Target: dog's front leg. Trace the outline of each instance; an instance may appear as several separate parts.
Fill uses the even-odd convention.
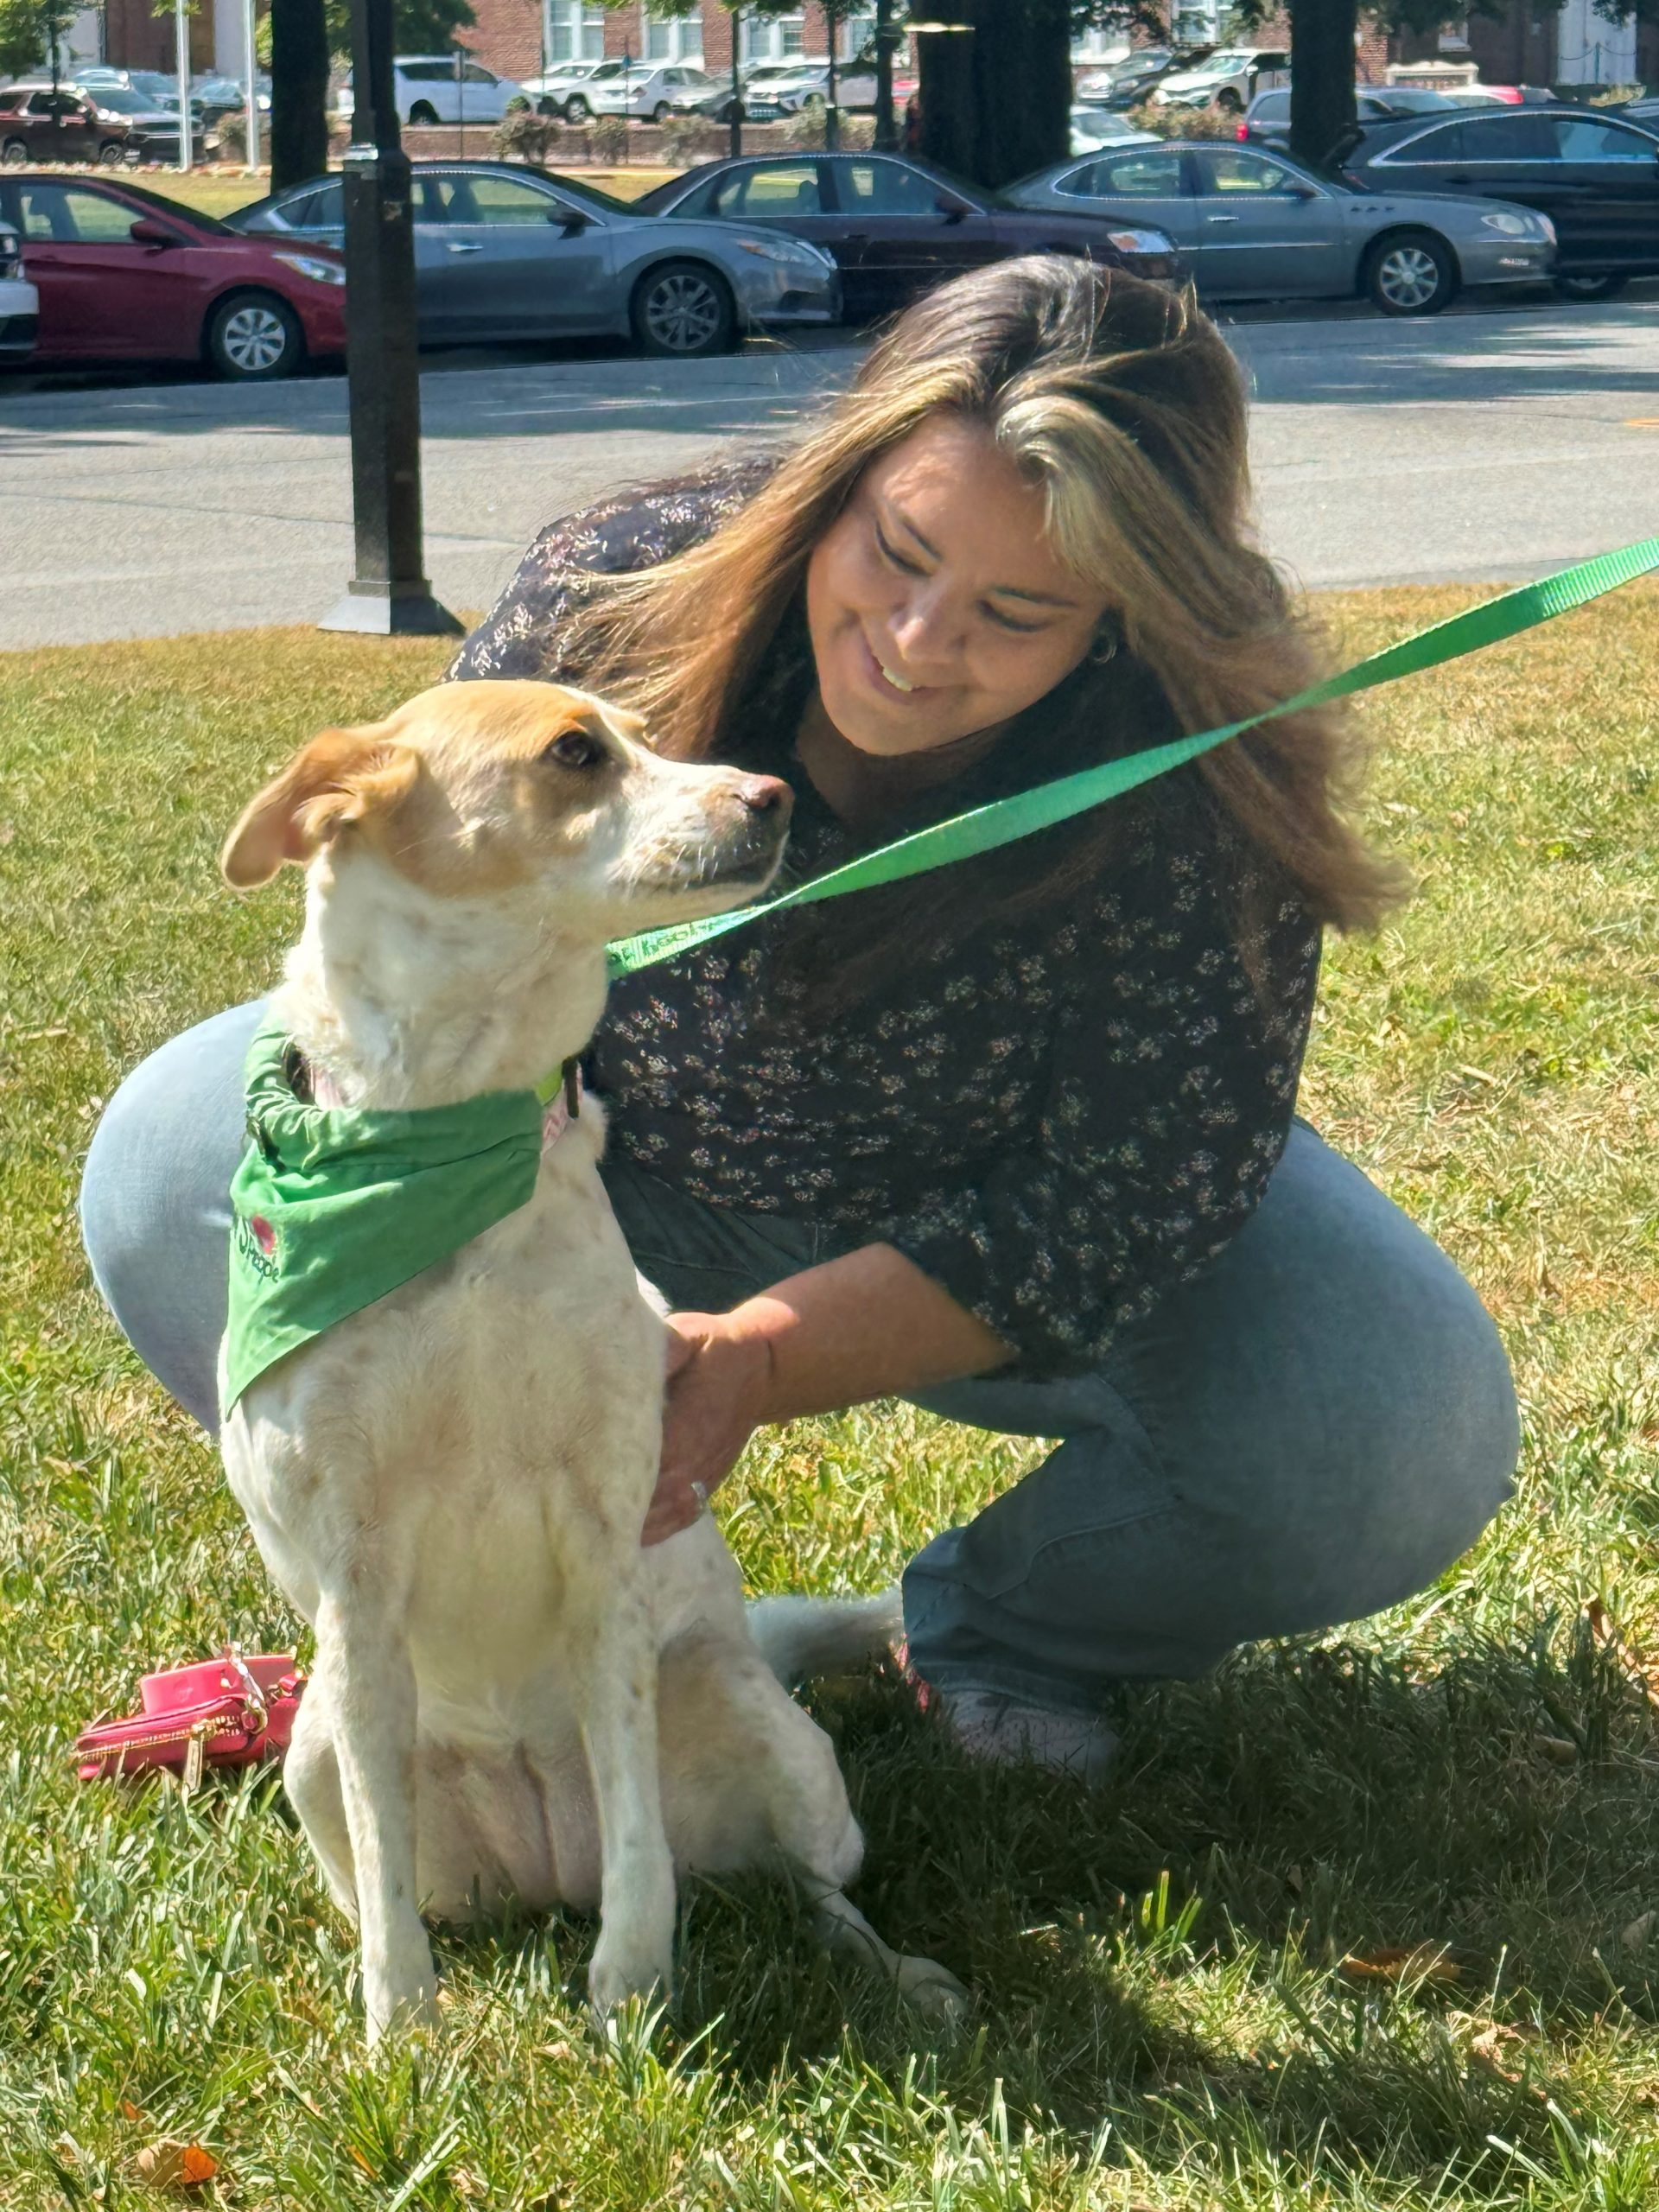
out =
[[[323,1594],[316,1621],[318,1668],[325,1681],[353,1866],[368,2040],[372,2046],[391,2027],[435,2019],[435,1973],[416,1894],[414,1780],[416,1721],[416,1680],[395,1606],[366,1602],[363,1580]]]
[[[594,1784],[601,1836],[601,1931],[589,1971],[590,2002],[600,2019],[631,1996],[671,1991],[675,1904],[673,1869],[661,1808],[657,1722],[657,1653],[636,1547],[625,1562],[620,1560],[608,1602],[596,1605],[581,1647],[593,1655],[583,1693],[582,1734]]]

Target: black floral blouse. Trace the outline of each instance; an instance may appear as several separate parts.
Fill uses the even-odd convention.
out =
[[[607,1102],[613,1151],[714,1205],[811,1219],[844,1249],[883,1241],[904,1253],[1016,1348],[1019,1373],[1033,1377],[1090,1370],[1118,1332],[1219,1254],[1261,1199],[1288,1135],[1316,984],[1320,933],[1294,899],[1269,894],[1255,943],[1242,949],[1204,843],[1147,840],[1082,899],[919,950],[899,982],[880,987],[830,1020],[805,1012],[805,988],[778,957],[791,931],[813,927],[812,907],[765,921],[616,982],[585,1068]],[[544,531],[496,607],[461,651],[451,677],[581,679],[561,657],[561,630],[588,572],[622,572],[667,558],[736,512],[760,477],[757,468],[740,467],[597,505]],[[785,770],[797,790],[786,873],[794,881],[823,873],[893,833],[860,840],[834,815],[803,772]],[[972,803],[950,786],[930,795],[933,819]]]

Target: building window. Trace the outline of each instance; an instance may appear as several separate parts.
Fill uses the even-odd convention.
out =
[[[849,61],[855,60],[868,48],[873,54],[875,19],[874,11],[860,9],[843,17],[838,57]]]
[[[742,58],[747,62],[779,64],[802,55],[805,51],[804,13],[799,13],[760,20],[747,13],[742,19]]]
[[[702,30],[700,13],[687,16],[659,16],[645,10],[643,38],[644,58],[654,64],[690,62],[700,66],[702,60]]]
[[[545,0],[543,35],[548,66],[575,61],[599,60],[604,57],[604,10],[581,0]]]
[[[1470,48],[1466,16],[1446,26],[1438,35],[1438,50],[1443,54],[1467,54]]]

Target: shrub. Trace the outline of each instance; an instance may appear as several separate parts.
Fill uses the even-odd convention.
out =
[[[220,119],[217,127],[219,157],[222,160],[246,162],[246,111],[238,110],[226,112]]]
[[[590,156],[606,162],[612,162],[622,157],[626,152],[629,135],[629,123],[627,118],[619,115],[601,115],[593,119],[587,130]]]
[[[1560,89],[1559,97],[1583,101],[1592,106],[1605,106],[1618,105],[1643,96],[1644,87],[1640,85],[1609,86],[1591,88],[1583,86]]]
[[[824,105],[817,99],[808,102],[799,111],[784,119],[781,127],[784,143],[793,150],[822,151],[826,145],[826,117]],[[868,150],[874,143],[874,118],[868,115],[850,115],[842,111],[840,118],[839,143],[841,150]]]
[[[1136,127],[1170,139],[1236,139],[1238,115],[1212,106],[1200,109],[1147,103],[1132,111],[1129,118]]]
[[[492,145],[496,158],[505,160],[518,159],[538,166],[546,166],[563,135],[563,127],[557,118],[537,114],[526,105],[510,107],[493,132]]]
[[[664,159],[671,166],[683,166],[721,155],[726,150],[728,141],[728,127],[702,114],[671,117],[661,128],[661,144]]]

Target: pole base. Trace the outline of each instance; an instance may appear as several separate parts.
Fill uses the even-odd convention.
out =
[[[458,636],[464,634],[464,625],[434,597],[425,578],[407,586],[353,580],[344,596],[317,625],[321,630],[383,636],[400,635]]]

